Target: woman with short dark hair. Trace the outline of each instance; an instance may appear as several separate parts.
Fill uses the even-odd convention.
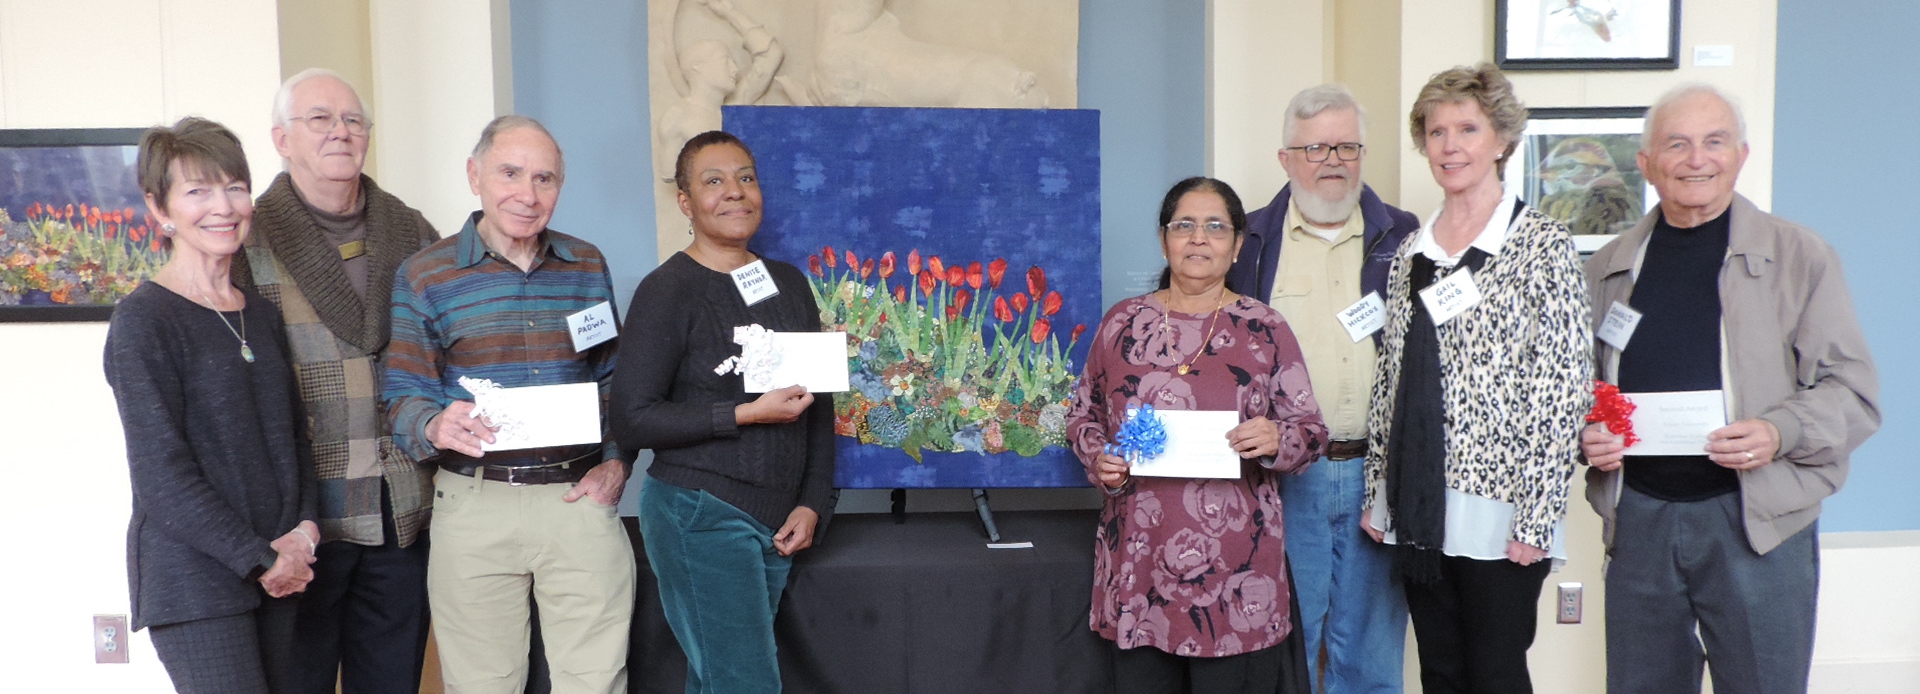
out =
[[[155,651],[179,692],[259,693],[292,691],[288,677],[296,594],[306,589],[318,540],[313,469],[307,455],[305,421],[284,343],[284,329],[276,308],[257,294],[237,289],[230,280],[231,260],[249,234],[252,210],[248,167],[237,137],[217,123],[190,117],[171,127],[148,130],[139,147],[137,170],[149,211],[173,249],[168,263],[115,307],[107,339],[104,367],[123,422],[133,495],[128,552],[133,629],[148,628]]]
[[[689,139],[676,161],[679,209],[689,218],[692,243],[645,277],[633,295],[613,384],[612,427],[623,449],[652,449],[655,455],[640,493],[639,513],[646,554],[656,576],[667,622],[688,658],[688,693],[778,693],[782,688],[772,626],[795,553],[810,547],[838,497],[833,482],[834,446],[832,395],[790,386],[758,395],[747,393],[742,375],[715,366],[742,353],[734,331],[751,325],[778,332],[820,332],[820,313],[804,274],[790,264],[758,256],[747,249],[762,220],[762,196],[752,152],[732,134],[712,130]],[[747,299],[730,272],[761,262],[777,293]]]

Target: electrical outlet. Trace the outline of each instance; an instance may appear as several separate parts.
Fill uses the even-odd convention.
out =
[[[93,629],[96,663],[112,663],[125,664],[130,662],[128,647],[131,633],[128,627],[128,617],[124,615],[95,615],[93,619]]]
[[[1563,624],[1576,624],[1582,622],[1582,609],[1583,589],[1582,584],[1576,582],[1558,583],[1557,622]]]

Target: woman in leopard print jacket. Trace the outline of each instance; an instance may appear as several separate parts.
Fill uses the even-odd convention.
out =
[[[1446,196],[1443,206],[1400,250],[1389,275],[1388,312],[1369,418],[1371,445],[1367,464],[1369,533],[1394,545],[1419,645],[1423,686],[1427,692],[1531,692],[1525,654],[1534,637],[1536,601],[1553,559],[1564,560],[1563,523],[1578,450],[1578,432],[1591,401],[1589,303],[1578,257],[1565,226],[1504,193],[1499,172],[1517,144],[1527,116],[1506,78],[1490,64],[1441,72],[1422,90],[1410,116],[1412,134]]]

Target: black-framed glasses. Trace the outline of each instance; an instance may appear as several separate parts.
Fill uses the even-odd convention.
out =
[[[320,134],[330,133],[334,130],[336,123],[344,122],[349,132],[357,136],[365,136],[371,128],[371,122],[363,115],[350,113],[341,115],[337,115],[329,113],[317,113],[299,119],[312,132]]]
[[[1203,233],[1212,240],[1224,240],[1232,236],[1234,229],[1230,224],[1217,220],[1201,222],[1193,220],[1182,219],[1169,222],[1162,227],[1167,233],[1191,238],[1197,233]]]
[[[1319,163],[1327,161],[1330,154],[1337,154],[1339,160],[1346,162],[1358,160],[1364,150],[1364,144],[1352,142],[1345,142],[1332,145],[1318,144],[1285,148],[1285,149],[1303,151],[1308,161],[1314,163]]]

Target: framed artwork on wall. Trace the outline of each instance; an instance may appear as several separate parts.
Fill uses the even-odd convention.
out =
[[[1495,62],[1502,70],[1582,70],[1677,69],[1679,60],[1680,0],[1495,0]]]
[[[1639,220],[1658,203],[1658,195],[1638,167],[1636,156],[1640,143],[1646,109],[1637,107],[1532,109],[1519,146],[1507,162],[1504,177],[1506,190],[1544,213],[1568,225],[1578,249],[1585,254],[1596,250]]]
[[[166,261],[155,222],[148,216],[135,169],[138,143],[144,129],[0,129],[0,322],[101,321],[108,319],[115,304]]]

